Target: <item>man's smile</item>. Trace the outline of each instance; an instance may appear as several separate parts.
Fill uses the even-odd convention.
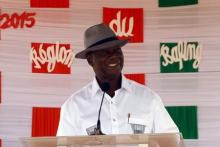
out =
[[[119,59],[115,59],[110,61],[106,64],[108,68],[111,68],[120,67],[121,63],[121,60]]]
[[[118,64],[111,64],[107,65],[110,67],[114,67]]]

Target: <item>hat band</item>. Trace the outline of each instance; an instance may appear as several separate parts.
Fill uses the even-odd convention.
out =
[[[99,41],[89,46],[88,48],[96,46],[101,44],[107,42],[115,40],[119,40],[118,39],[117,37],[109,37],[111,38],[107,38]]]

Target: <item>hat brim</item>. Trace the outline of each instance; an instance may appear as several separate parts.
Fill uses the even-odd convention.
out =
[[[96,46],[91,47],[83,50],[84,51],[78,52],[75,56],[75,58],[85,59],[87,58],[87,54],[91,52],[97,51],[99,50],[106,49],[114,47],[121,47],[128,43],[128,40],[112,40],[114,41],[109,41]]]

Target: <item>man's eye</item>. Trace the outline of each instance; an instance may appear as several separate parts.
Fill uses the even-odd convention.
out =
[[[106,52],[103,52],[100,54],[104,55],[108,55],[110,53]]]
[[[100,52],[96,54],[99,56],[105,56],[109,54],[106,52]]]

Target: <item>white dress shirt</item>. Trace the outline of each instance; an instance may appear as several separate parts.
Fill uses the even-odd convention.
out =
[[[122,75],[122,84],[121,88],[116,91],[114,97],[111,97],[107,94],[105,94],[101,111],[101,116],[100,116],[102,132],[106,134],[133,134],[134,130],[132,129],[132,125],[136,124],[139,126],[144,126],[144,133],[159,133],[180,132],[166,110],[159,96],[149,88],[134,81],[127,79]],[[75,93],[62,105],[59,125],[57,133],[57,136],[87,135],[89,130],[95,126],[97,122],[99,109],[103,93],[98,84],[95,78],[92,82]]]

